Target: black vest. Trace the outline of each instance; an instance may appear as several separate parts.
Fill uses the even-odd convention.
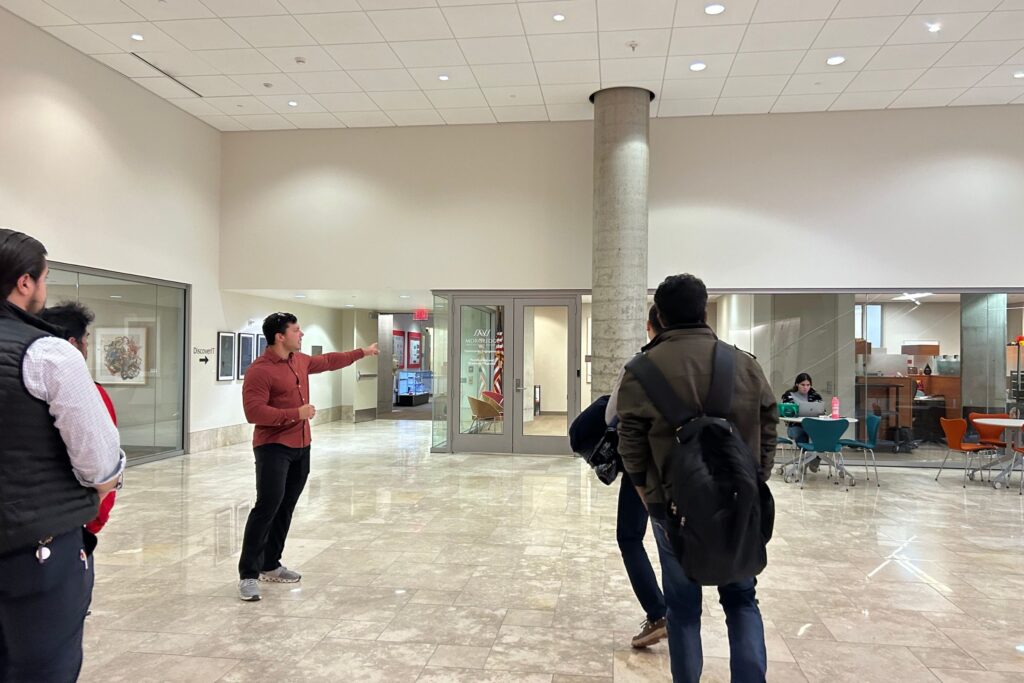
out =
[[[6,301],[0,301],[0,554],[36,545],[39,541],[71,531],[94,518],[99,507],[96,490],[81,486],[74,476],[65,444],[46,403],[31,396],[25,388],[22,377],[22,363],[28,347],[37,339],[53,334],[54,328]]]

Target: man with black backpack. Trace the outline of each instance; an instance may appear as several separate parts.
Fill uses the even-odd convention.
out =
[[[703,282],[691,274],[666,277],[657,290],[654,302],[665,330],[656,343],[629,363],[618,393],[619,450],[628,476],[649,508],[661,559],[667,611],[669,647],[673,680],[678,683],[698,683],[703,666],[700,625],[703,585],[717,586],[729,631],[732,681],[742,683],[764,681],[767,666],[763,624],[755,594],[756,577],[767,563],[766,548],[774,521],[774,506],[765,481],[770,477],[776,443],[776,400],[755,358],[717,340],[706,322],[707,291]]]

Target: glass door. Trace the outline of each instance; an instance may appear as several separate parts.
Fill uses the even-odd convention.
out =
[[[513,306],[511,298],[453,297],[454,364],[453,377],[456,383],[451,392],[452,447],[454,452],[512,453],[513,449],[512,431],[505,419],[506,412],[514,409],[513,401],[506,401],[505,342],[506,327],[511,321]]]

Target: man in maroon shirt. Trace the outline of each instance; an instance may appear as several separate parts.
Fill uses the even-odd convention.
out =
[[[309,375],[344,368],[364,357],[379,355],[377,343],[363,349],[311,357],[300,352],[303,334],[294,315],[287,313],[273,313],[264,320],[262,329],[268,343],[267,350],[248,367],[243,384],[243,407],[248,422],[255,425],[253,440],[255,459],[257,500],[247,519],[239,565],[239,597],[246,602],[260,600],[259,580],[283,583],[296,583],[302,576],[280,563],[294,508],[301,494],[309,474],[311,433],[309,422],[317,412],[310,402]]]

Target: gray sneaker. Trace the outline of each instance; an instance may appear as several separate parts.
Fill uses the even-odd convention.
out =
[[[259,579],[263,581],[279,583],[298,583],[301,579],[301,574],[295,571],[288,569],[282,565],[275,570],[268,572],[261,572]]]
[[[242,579],[239,583],[239,598],[244,601],[258,601],[261,599],[259,583],[256,579]]]

